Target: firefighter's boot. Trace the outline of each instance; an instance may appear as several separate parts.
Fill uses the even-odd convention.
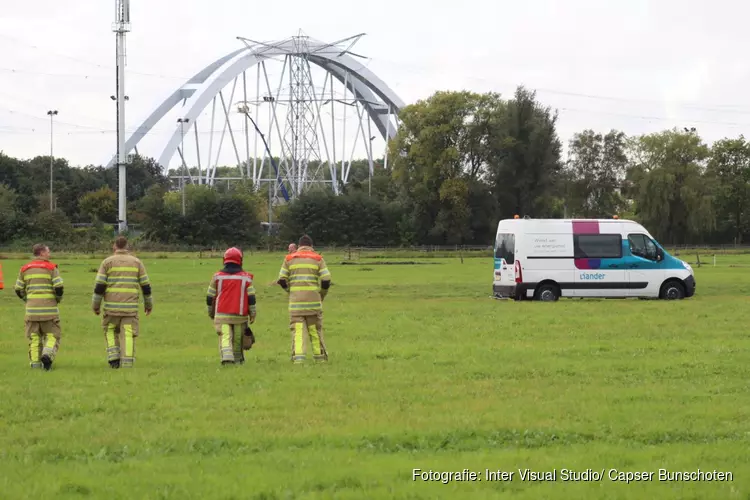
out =
[[[46,354],[41,356],[41,360],[43,367],[45,371],[50,371],[52,367],[53,362],[50,356]]]

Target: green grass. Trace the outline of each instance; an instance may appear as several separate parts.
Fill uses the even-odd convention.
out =
[[[325,304],[324,324],[330,364],[292,366],[285,292],[267,284],[276,278],[282,255],[254,254],[246,267],[256,275],[259,317],[254,327],[258,341],[244,366],[220,368],[217,337],[205,312],[204,293],[219,260],[198,260],[188,255],[143,257],[154,285],[155,309],[151,317],[142,316],[134,370],[109,370],[99,318],[89,311],[97,258],[57,258],[67,287],[62,312],[63,340],[54,371],[47,373],[29,371],[23,329],[23,306],[11,290],[21,260],[2,260],[7,288],[0,295],[0,498],[130,498],[263,499],[390,498],[633,498],[750,499],[750,422],[749,255],[721,256],[716,267],[697,268],[697,296],[681,302],[577,300],[547,304],[490,300],[491,259],[423,259],[431,265],[379,265],[383,258],[342,266],[347,254],[326,255],[335,284]],[[426,471],[497,470],[515,471],[512,481],[453,482],[446,484],[411,480],[415,467]],[[653,481],[625,484],[611,481],[565,482],[559,479],[563,468],[657,472]],[[716,470],[733,472],[732,482],[658,482],[660,467],[673,471]],[[558,470],[558,482],[523,482],[517,469]]]

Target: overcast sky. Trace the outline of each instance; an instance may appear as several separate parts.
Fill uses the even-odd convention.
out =
[[[559,110],[559,137],[566,143],[575,132],[588,128],[604,132],[614,127],[631,135],[693,125],[708,142],[750,130],[750,104],[747,48],[750,44],[747,26],[750,4],[736,0],[631,0],[616,2],[597,0],[465,0],[460,2],[385,0],[364,3],[338,0],[263,2],[240,0],[131,0],[132,29],[127,38],[128,59],[126,92],[130,97],[126,114],[128,135],[165,98],[187,78],[222,55],[242,46],[236,35],[265,41],[287,38],[302,29],[307,35],[327,42],[366,32],[353,50],[367,57],[366,64],[408,104],[439,90],[497,91],[509,97],[519,83],[538,90],[540,100]],[[59,109],[54,128],[54,153],[77,165],[105,163],[115,150],[115,106],[108,96],[115,94],[114,0],[0,0],[0,151],[23,158],[49,154],[50,141],[48,109]],[[158,126],[139,148],[140,153],[157,157],[175,124],[173,117]],[[227,137],[220,161],[231,163],[234,157]],[[208,143],[208,127],[201,127],[201,143]]]

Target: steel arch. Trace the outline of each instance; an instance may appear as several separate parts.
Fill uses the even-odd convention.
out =
[[[154,110],[128,138],[125,145],[125,154],[129,154],[146,135],[183,100],[187,111],[182,116],[188,120],[187,127],[178,125],[161,152],[157,163],[166,168],[176,152],[184,135],[194,126],[196,119],[225,87],[249,69],[263,61],[276,57],[298,54],[292,39],[264,44],[262,48],[246,47],[232,52],[216,60],[197,73],[177,89]],[[309,61],[322,68],[347,87],[361,102],[383,138],[387,140],[395,137],[397,126],[387,124],[391,114],[397,114],[405,105],[395,92],[371,71],[341,48],[310,38],[308,42],[309,49],[307,53]],[[114,155],[106,167],[114,166],[116,162]]]

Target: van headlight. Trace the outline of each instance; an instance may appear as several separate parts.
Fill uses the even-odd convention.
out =
[[[692,274],[693,274],[693,270],[691,266],[691,265],[684,261],[681,261],[683,265],[683,267],[687,270]]]

